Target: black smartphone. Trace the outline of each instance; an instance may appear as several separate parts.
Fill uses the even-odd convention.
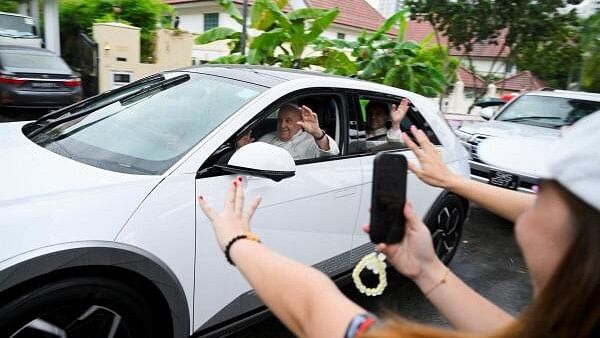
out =
[[[380,153],[374,158],[371,206],[370,235],[371,242],[391,244],[400,242],[404,236],[405,228],[405,220],[403,212],[406,196],[407,159],[402,155],[390,153]]]

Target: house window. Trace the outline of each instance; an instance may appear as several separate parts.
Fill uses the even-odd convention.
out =
[[[345,38],[345,34],[343,33],[337,33],[337,39],[341,39],[344,40]]]
[[[219,26],[219,13],[205,13],[204,16],[204,31],[207,31],[213,28],[215,28]]]

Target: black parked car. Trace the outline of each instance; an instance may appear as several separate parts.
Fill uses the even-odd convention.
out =
[[[67,106],[82,99],[81,80],[58,55],[48,50],[32,47],[9,45],[0,45],[0,108],[35,108],[52,109]]]

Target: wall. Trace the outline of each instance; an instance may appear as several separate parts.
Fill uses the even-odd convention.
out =
[[[161,29],[157,31],[156,50],[156,58],[155,63],[140,63],[140,28],[117,23],[96,23],[93,27],[93,38],[98,43],[99,53],[98,73],[99,77],[99,93],[127,83],[124,81],[116,84],[114,74],[122,74],[121,80],[127,79],[131,82],[161,71],[189,66],[191,65],[193,39],[191,34],[183,32],[177,33],[171,30]]]

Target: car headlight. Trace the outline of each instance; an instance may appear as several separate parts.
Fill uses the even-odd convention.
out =
[[[474,134],[467,133],[463,131],[459,130],[455,130],[455,132],[459,139],[463,142],[468,142],[469,140],[473,135]]]

